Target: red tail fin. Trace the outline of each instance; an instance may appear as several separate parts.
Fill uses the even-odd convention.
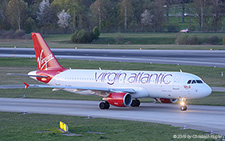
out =
[[[36,57],[37,65],[39,70],[59,70],[64,69],[58,62],[54,55],[51,51],[44,39],[42,37],[40,33],[31,33],[33,41]]]

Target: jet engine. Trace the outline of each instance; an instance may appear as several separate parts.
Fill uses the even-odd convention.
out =
[[[126,93],[110,93],[107,99],[107,100],[109,103],[109,104],[120,107],[125,107],[130,106],[130,105],[132,102],[132,96],[130,94]]]

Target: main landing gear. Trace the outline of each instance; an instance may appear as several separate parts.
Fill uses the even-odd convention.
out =
[[[104,101],[100,103],[99,106],[100,109],[109,109],[110,105],[108,101]],[[140,106],[140,102],[136,97],[132,102],[130,106],[133,107],[139,107]],[[117,106],[120,107],[126,107],[124,106]]]
[[[180,110],[182,111],[186,111],[187,109],[186,102],[185,104],[186,99],[183,98],[179,101],[181,101],[180,104],[181,105]]]
[[[139,107],[140,106],[140,102],[136,97],[135,100],[132,101],[131,106],[134,107]]]
[[[109,109],[110,105],[108,101],[104,101],[106,102],[102,102],[99,104],[99,108],[102,109]]]

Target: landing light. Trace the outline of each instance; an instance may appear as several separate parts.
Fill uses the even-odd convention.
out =
[[[186,104],[183,102],[181,102],[180,105],[183,106]]]

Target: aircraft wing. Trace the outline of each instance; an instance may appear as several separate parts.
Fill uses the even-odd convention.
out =
[[[129,88],[109,88],[93,87],[81,87],[77,86],[79,87],[73,86],[56,86],[46,85],[32,84],[30,85],[26,83],[23,84],[25,84],[25,88],[31,87],[34,88],[48,88],[63,89],[70,89],[85,90],[99,91],[112,92],[123,92],[130,93],[134,93],[137,92],[133,89]]]

